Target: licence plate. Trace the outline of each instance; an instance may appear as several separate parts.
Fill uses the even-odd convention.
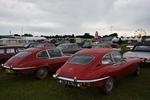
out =
[[[69,81],[63,80],[59,80],[60,83],[67,85],[76,86],[76,82]]]
[[[14,71],[9,69],[6,69],[6,73],[10,74],[14,74]]]

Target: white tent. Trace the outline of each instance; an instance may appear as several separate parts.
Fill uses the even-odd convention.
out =
[[[112,42],[118,42],[119,39],[115,37],[112,39]]]

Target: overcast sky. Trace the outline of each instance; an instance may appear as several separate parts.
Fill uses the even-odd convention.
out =
[[[17,34],[22,35],[26,33],[31,34],[35,36],[46,35],[46,36],[61,35],[84,35],[84,33],[89,33],[93,36],[97,30],[100,36],[109,35],[112,33],[118,33],[119,36],[134,36],[135,31],[139,29],[143,29],[140,31],[136,32],[139,33],[144,34],[144,30],[146,33],[146,35],[150,35],[150,0],[0,0],[0,35],[2,35]]]

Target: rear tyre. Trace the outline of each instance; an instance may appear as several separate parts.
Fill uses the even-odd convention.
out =
[[[112,91],[112,90],[114,86],[114,79],[111,77],[107,79],[104,84],[101,88],[101,93],[107,95],[113,92]]]
[[[141,69],[139,65],[138,67],[134,73],[132,74],[135,76],[139,76],[140,74]]]
[[[40,68],[39,68],[35,71],[34,76],[36,79],[43,79],[47,77],[49,72],[47,67],[42,67]]]

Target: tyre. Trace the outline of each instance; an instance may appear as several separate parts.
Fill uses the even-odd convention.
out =
[[[104,84],[101,88],[101,93],[107,95],[111,93],[114,86],[114,79],[111,77],[107,79]]]
[[[141,68],[140,67],[139,65],[138,67],[134,73],[132,74],[135,76],[139,76]]]
[[[35,71],[34,76],[36,79],[43,79],[47,77],[49,72],[47,67],[42,67],[40,68],[39,68]]]

